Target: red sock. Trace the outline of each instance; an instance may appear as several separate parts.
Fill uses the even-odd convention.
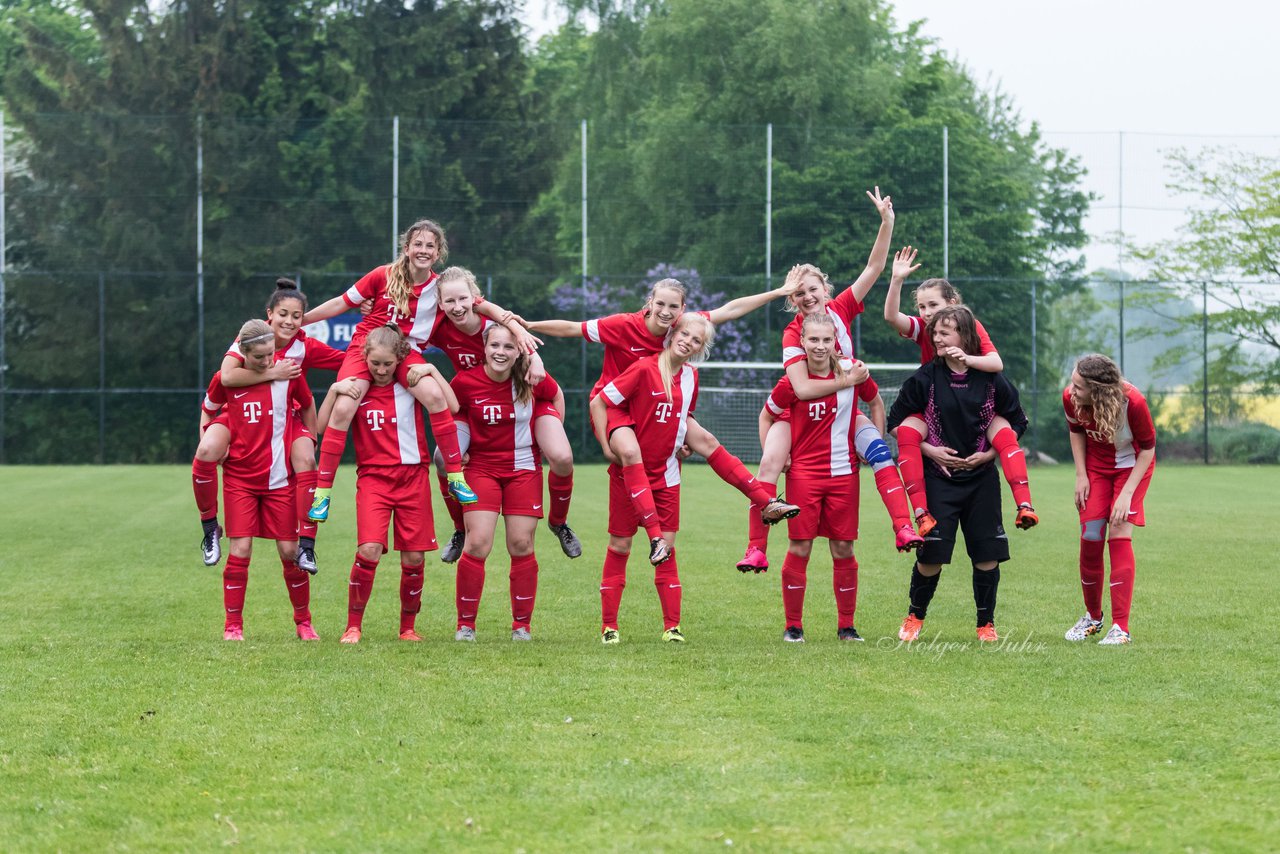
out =
[[[548,475],[548,490],[551,504],[548,516],[548,523],[553,526],[559,526],[566,522],[571,500],[573,484],[573,475],[560,475],[551,470]]]
[[[1136,566],[1131,538],[1112,538],[1107,541],[1110,560],[1110,594],[1113,623],[1128,633],[1128,621],[1132,599]]]
[[[428,412],[432,434],[443,459],[446,472],[451,473],[462,472],[462,466],[461,455],[457,435],[457,429],[451,413],[446,409],[439,412]]]
[[[225,627],[243,627],[243,610],[249,563],[249,559],[233,556],[227,558],[223,571],[225,622]]]
[[[318,524],[307,517],[313,500],[319,473],[315,470],[296,473],[296,482],[295,505],[298,518],[298,534],[300,538],[308,538],[314,540],[317,534]]]
[[[347,435],[347,430],[328,427],[321,439],[316,488],[331,489],[344,452]]]
[[[622,595],[626,582],[626,569],[629,556],[607,547],[604,562],[600,589],[602,616],[602,629],[618,629],[618,613]]]
[[[767,552],[770,528],[761,520],[759,509],[751,508],[748,512],[748,526],[749,538],[748,545],[757,547],[762,551]],[[761,486],[771,498],[777,495],[777,485],[761,482]]]
[[[200,517],[202,521],[216,518],[218,511],[218,475],[217,464],[212,462],[206,462],[195,459],[192,465],[192,478],[194,495]]]
[[[793,626],[802,628],[808,557],[800,557],[788,551],[785,556],[781,574],[782,596],[787,627]]]
[[[641,463],[622,466],[623,479],[638,517],[646,531],[650,540],[662,536],[662,531],[647,474]]]
[[[1012,492],[1016,504],[1031,504],[1031,493],[1029,487],[1029,479],[1025,455],[1018,443],[1017,436],[1011,428],[1006,427],[999,430],[991,441],[999,456],[1002,470]]]
[[[721,444],[707,459],[707,463],[720,478],[741,492],[758,508],[767,503],[774,496],[769,495],[764,486],[752,476],[739,459],[731,454]]]
[[[378,561],[366,561],[357,556],[354,561],[349,580],[348,628],[360,628],[362,624],[363,614],[373,586]]]
[[[833,587],[838,615],[838,628],[846,628],[853,627],[857,599],[858,565],[854,556],[834,559]]]
[[[402,559],[400,590],[401,611],[400,628],[401,632],[414,629],[417,616],[421,609],[421,599],[424,577],[424,565],[410,566],[404,564]]]
[[[903,426],[896,432],[899,452],[898,466],[903,483],[911,503],[917,513],[927,510],[927,501],[925,492],[923,460],[921,446],[922,436],[911,427]]]
[[[1105,545],[1103,540],[1092,540],[1080,539],[1080,548],[1079,565],[1084,603],[1091,618],[1102,619],[1102,584],[1105,573],[1103,557]]]
[[[511,557],[509,578],[512,613],[512,629],[521,628],[529,628],[535,603],[539,569],[535,555],[531,554],[522,556]]]
[[[874,476],[877,488],[885,507],[889,514],[895,532],[904,526],[911,524],[910,512],[902,481],[897,469],[891,465],[886,466],[874,472]]]
[[[295,560],[282,560],[283,575],[294,612],[294,624],[299,624],[311,621],[311,614],[309,608],[309,593],[310,575],[298,567]]]
[[[655,582],[664,622],[664,630],[680,625],[682,592],[682,586],[679,578],[674,547],[669,559],[655,569]]]
[[[459,628],[466,626],[474,629],[485,578],[485,561],[471,556],[464,552],[457,563],[456,580],[456,594],[457,624]]]
[[[448,487],[448,479],[443,475],[438,475],[438,482],[441,494],[443,496],[445,505],[450,517],[453,522],[455,531],[465,531],[464,517],[462,507],[450,493]]]

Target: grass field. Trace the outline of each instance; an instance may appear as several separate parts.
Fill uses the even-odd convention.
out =
[[[600,468],[581,468],[571,520],[585,541],[585,557],[570,563],[543,531],[541,586],[531,645],[509,641],[505,557],[493,556],[476,645],[453,642],[452,570],[430,555],[419,645],[396,641],[398,563],[384,559],[358,647],[340,646],[354,534],[350,480],[339,480],[333,521],[322,529],[312,607],[322,644],[296,642],[274,548],[260,540],[250,576],[244,644],[221,641],[220,571],[202,567],[188,470],[172,467],[0,468],[0,847],[4,850],[410,850],[561,851],[610,850],[1275,850],[1280,829],[1280,589],[1276,569],[1280,532],[1275,469],[1160,467],[1148,499],[1149,527],[1139,533],[1132,647],[1071,645],[1061,635],[1081,613],[1070,467],[1032,470],[1041,527],[1011,534],[1014,559],[1004,570],[996,622],[1007,641],[994,649],[976,647],[968,565],[945,571],[921,639],[911,650],[897,644],[910,561],[892,551],[888,521],[864,475],[858,626],[867,644],[838,644],[827,557],[811,560],[806,645],[785,644],[777,575],[786,541],[775,535],[768,576],[742,576],[734,570],[746,528],[741,499],[700,466],[687,468],[679,556],[685,595],[685,647],[664,646],[651,571],[634,555],[618,648],[598,643],[598,581],[604,538],[605,479]]]

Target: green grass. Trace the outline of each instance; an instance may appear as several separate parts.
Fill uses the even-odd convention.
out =
[[[202,567],[188,471],[176,467],[0,468],[0,845],[5,850],[212,850],[239,843],[247,850],[960,850],[1261,850],[1274,848],[1280,825],[1280,761],[1276,469],[1161,466],[1148,499],[1149,526],[1136,537],[1138,568],[1131,648],[1067,644],[1061,634],[1080,614],[1071,469],[1038,467],[1032,474],[1042,526],[1012,535],[1013,561],[1005,566],[996,621],[1007,640],[998,650],[976,648],[968,564],[945,570],[922,640],[910,651],[896,644],[911,561],[892,551],[889,524],[864,476],[858,624],[867,644],[838,645],[826,551],[811,560],[806,645],[785,645],[777,572],[786,542],[775,534],[768,576],[743,576],[733,570],[746,531],[742,500],[701,466],[687,468],[679,559],[685,587],[685,647],[660,644],[661,621],[647,563],[634,555],[618,648],[599,645],[597,587],[604,540],[605,477],[598,467],[580,469],[572,519],[587,553],[570,563],[541,532],[542,576],[532,645],[510,643],[504,557],[493,556],[476,645],[453,643],[452,571],[430,555],[419,646],[396,641],[398,562],[384,558],[358,648],[340,647],[354,534],[350,480],[340,480],[332,521],[321,532],[313,606],[320,645],[295,641],[274,547],[260,540],[250,576],[244,645],[221,642],[220,572]]]

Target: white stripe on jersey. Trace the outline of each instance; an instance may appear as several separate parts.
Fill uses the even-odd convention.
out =
[[[1136,465],[1137,450],[1133,442],[1133,435],[1128,416],[1128,407],[1126,406],[1122,416],[1121,422],[1114,439],[1115,453],[1115,468],[1119,469],[1132,468]]]
[[[846,388],[836,392],[837,410],[831,425],[831,448],[830,463],[832,476],[851,474],[853,470],[850,455],[850,435],[856,412],[855,388]]]
[[[595,319],[585,322],[586,338],[595,343],[601,343],[599,328],[599,321]]]
[[[671,452],[666,463],[665,482],[668,487],[673,487],[680,484],[680,465],[676,455],[683,444],[687,431],[687,419],[694,392],[695,370],[686,364],[681,366],[681,372],[678,378],[682,395],[681,408],[679,412],[679,425]]]
[[[829,306],[825,309],[833,321],[836,335],[837,348],[841,354],[851,357],[854,355],[853,341],[850,332],[843,319],[835,310]]]
[[[288,420],[291,414],[289,407],[289,380],[278,380],[271,383],[272,410],[271,464],[268,488],[273,490],[282,488],[288,485],[289,476],[288,465],[288,449],[285,441],[287,434]]]
[[[515,419],[513,425],[514,450],[513,471],[530,471],[535,469],[533,448],[532,423],[533,399],[523,403],[515,400],[516,388],[512,382],[512,394]]]
[[[424,287],[417,300],[416,311],[409,334],[411,340],[418,349],[425,349],[429,338],[434,327],[438,311],[438,290],[434,283]]]
[[[290,358],[296,360],[300,365],[305,358],[306,350],[305,343],[301,337],[296,335],[283,355],[284,358]]]
[[[397,383],[393,386],[397,436],[401,463],[406,465],[422,463],[418,440],[416,412],[417,402],[406,388]]]

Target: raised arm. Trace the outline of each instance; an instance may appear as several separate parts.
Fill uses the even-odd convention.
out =
[[[581,322],[559,319],[533,321],[527,322],[527,328],[536,334],[563,338],[583,338]]]
[[[789,275],[783,285],[775,289],[734,299],[709,312],[711,323],[718,324],[737,319],[759,308],[776,299],[788,297],[798,288],[800,280],[798,276]]]
[[[342,294],[312,308],[304,315],[302,322],[303,326],[322,320],[328,319],[339,315],[347,311],[350,307]]]
[[[922,265],[915,263],[918,251],[910,246],[905,246],[895,254],[891,272],[891,277],[884,307],[884,318],[901,336],[909,335],[911,328],[911,318],[901,312],[901,290],[906,278]]]
[[[861,303],[884,269],[888,257],[895,217],[890,196],[881,197],[879,187],[873,192],[866,193],[880,214],[881,223],[876,239],[864,270],[850,287],[856,299]]]
[[[476,313],[489,318],[508,329],[514,337],[521,350],[528,354],[534,353],[542,341],[530,334],[518,317],[511,312],[502,308],[495,303],[486,300],[475,305],[474,309]]]

